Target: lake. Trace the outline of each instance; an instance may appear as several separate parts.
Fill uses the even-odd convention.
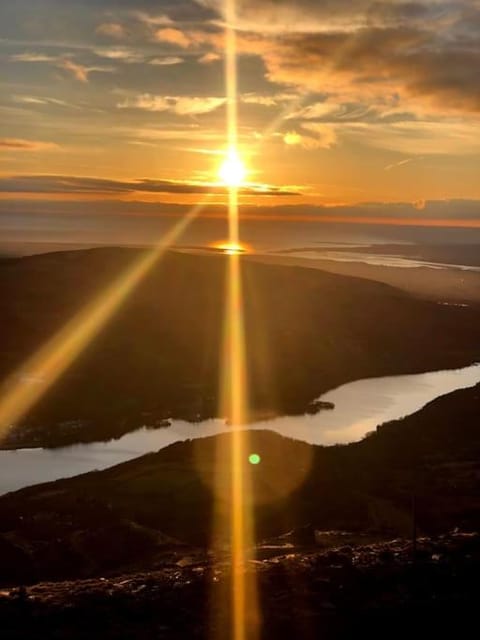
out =
[[[356,442],[382,423],[407,416],[417,411],[434,399],[457,389],[470,387],[480,382],[480,363],[456,370],[450,370],[411,375],[393,376],[360,380],[343,385],[322,395],[319,400],[335,403],[335,409],[322,411],[312,416],[281,417],[248,425],[248,429],[268,429],[278,433],[314,444],[331,444]],[[143,428],[110,442],[77,445],[60,449],[27,449],[12,451],[0,451],[0,494],[34,484],[72,476],[91,471],[104,469],[147,453],[161,449],[175,442],[210,436],[229,430],[222,420],[210,420],[202,423],[193,424],[182,421],[174,421],[170,427],[157,430]]]

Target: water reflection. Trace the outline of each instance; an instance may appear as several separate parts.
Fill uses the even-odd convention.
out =
[[[367,265],[376,266],[404,268],[427,268],[437,270],[451,269],[455,270],[464,271],[480,272],[480,267],[476,266],[465,265],[437,262],[433,262],[419,258],[417,259],[409,257],[400,256],[385,254],[374,254],[359,252],[348,251],[347,253],[339,251],[321,250],[317,248],[306,249],[290,250],[281,254],[290,257],[305,258],[319,260],[332,260],[336,262],[356,263],[360,262]]]
[[[461,369],[414,375],[398,376],[361,380],[341,386],[323,395],[320,400],[335,403],[335,410],[324,411],[314,416],[283,417],[248,426],[253,429],[267,429],[314,444],[331,444],[357,441],[381,423],[410,415],[435,398],[460,388],[470,387],[480,382],[480,364]],[[75,446],[54,450],[35,449],[12,451],[0,451],[0,494],[26,486],[106,468],[152,451],[156,451],[175,442],[218,434],[227,429],[221,420],[211,420],[198,424],[176,421],[168,428],[158,430],[142,429],[124,436],[116,441]]]

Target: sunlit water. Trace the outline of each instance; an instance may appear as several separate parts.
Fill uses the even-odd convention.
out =
[[[465,265],[436,262],[432,262],[425,260],[407,257],[385,254],[371,254],[359,251],[359,252],[348,251],[348,252],[325,250],[320,251],[316,248],[310,249],[301,249],[297,251],[280,252],[281,256],[295,257],[319,260],[331,260],[336,262],[361,263],[373,266],[377,266],[403,268],[427,268],[437,270],[449,269],[463,271],[480,272],[480,267]]]
[[[461,369],[434,372],[425,374],[396,376],[361,380],[343,385],[323,395],[320,400],[333,402],[336,409],[323,411],[314,416],[283,417],[250,425],[249,429],[266,429],[314,444],[324,444],[347,443],[357,441],[380,424],[412,414],[434,399],[457,389],[470,387],[480,382],[480,364]],[[143,454],[163,448],[175,442],[209,436],[227,431],[228,427],[220,420],[211,420],[198,424],[176,421],[168,428],[153,430],[144,428],[128,434],[115,441],[73,446],[56,450],[40,449],[27,449],[15,451],[0,451],[0,494],[34,484],[72,476],[94,470],[100,470],[131,459]]]

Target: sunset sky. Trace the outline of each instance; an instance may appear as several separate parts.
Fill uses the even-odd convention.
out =
[[[239,147],[248,169],[248,185],[241,199],[246,215],[353,216],[416,218],[479,226],[480,216],[480,2],[476,0],[433,1],[305,0],[238,0]],[[210,190],[211,211],[225,203],[224,189],[215,185],[225,146],[224,20],[221,0],[18,0],[0,3],[0,229],[13,234],[42,224],[57,231],[74,218],[83,232],[93,208],[97,217],[139,218],[172,215],[199,201]]]

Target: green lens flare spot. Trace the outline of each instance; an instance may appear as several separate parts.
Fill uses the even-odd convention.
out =
[[[256,465],[260,464],[261,460],[261,456],[255,453],[252,453],[249,457],[248,459],[250,464],[255,465]]]

